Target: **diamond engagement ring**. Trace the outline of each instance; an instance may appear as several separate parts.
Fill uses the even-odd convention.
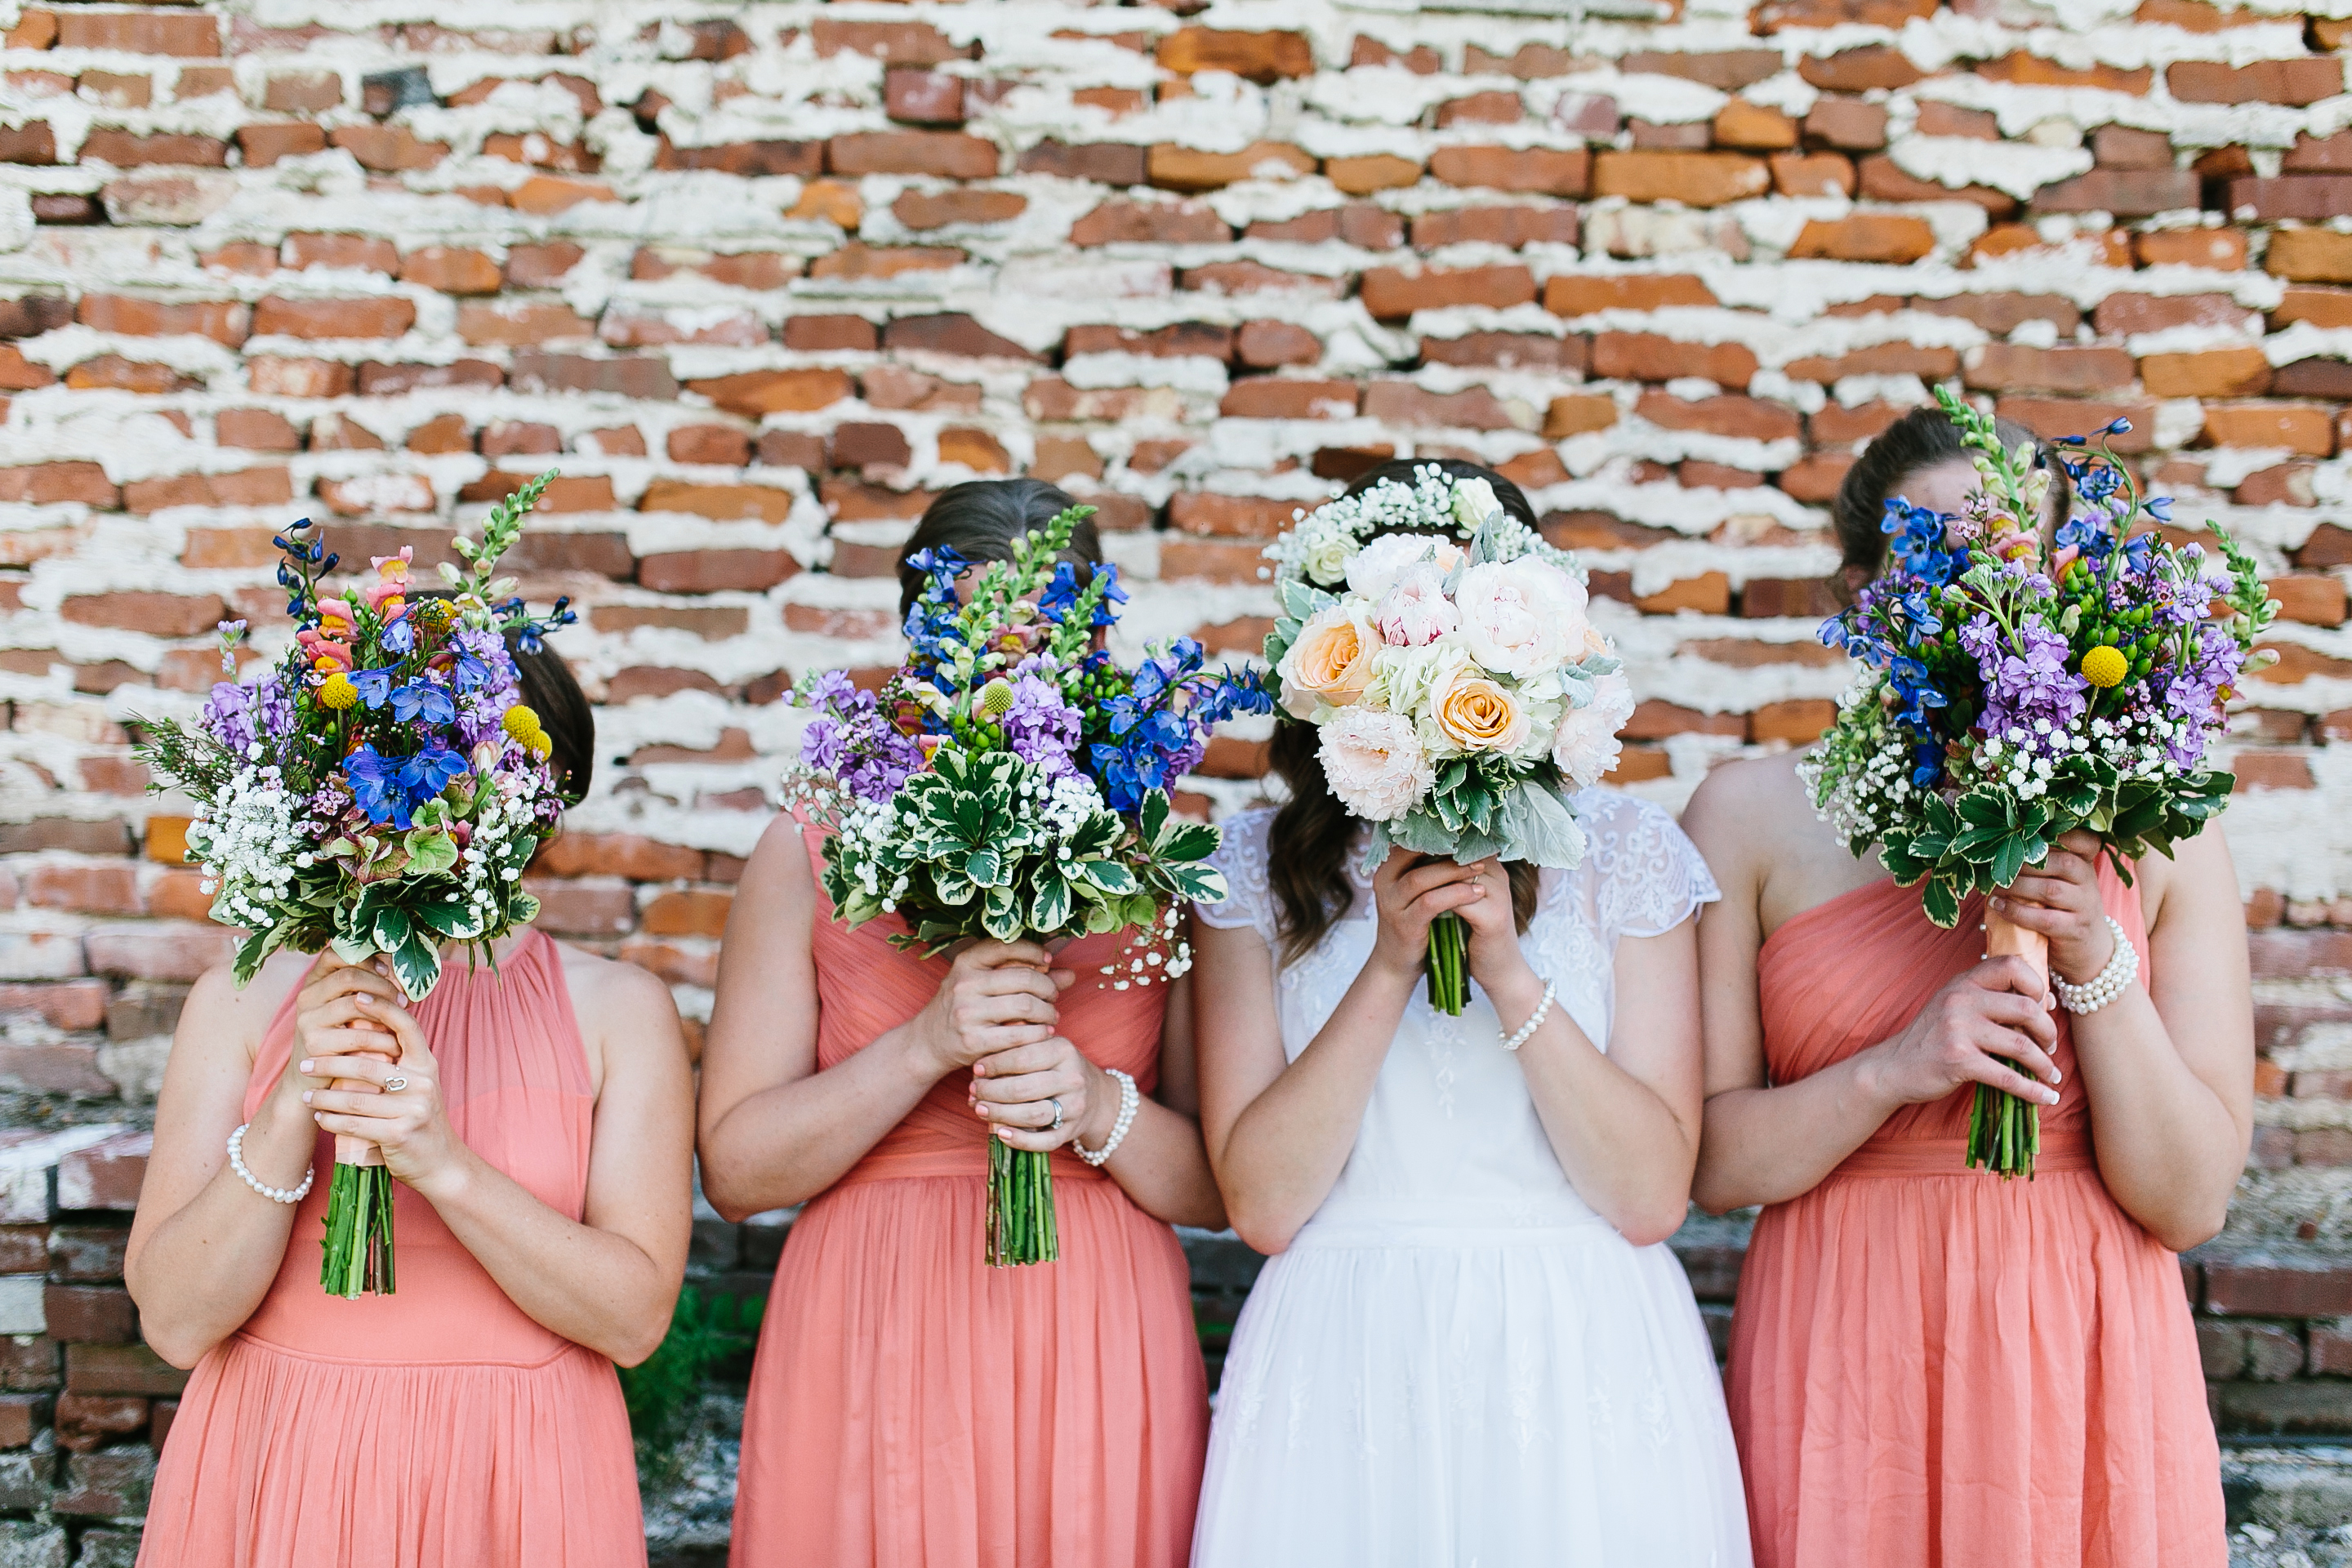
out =
[[[1062,1104],[1057,1097],[1049,1100],[1053,1108],[1054,1115],[1047,1131],[1059,1131],[1064,1124],[1064,1111]]]

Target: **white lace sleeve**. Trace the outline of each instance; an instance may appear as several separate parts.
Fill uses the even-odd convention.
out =
[[[1607,942],[1624,936],[1647,937],[1663,934],[1691,916],[1699,906],[1722,897],[1701,855],[1667,812],[1654,805],[1613,792],[1587,791],[1578,804],[1585,808],[1599,921]]]
[[[1195,903],[1196,915],[1204,924],[1221,929],[1255,927],[1271,946],[1276,942],[1274,912],[1268,876],[1267,835],[1274,812],[1263,809],[1236,815],[1223,825],[1223,840],[1212,861],[1223,872],[1228,885],[1228,898],[1217,904]]]

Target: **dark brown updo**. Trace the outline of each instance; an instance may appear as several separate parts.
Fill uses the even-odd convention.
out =
[[[1838,588],[1848,598],[1843,579],[1852,572],[1874,579],[1884,567],[1888,540],[1881,526],[1887,500],[1903,494],[1903,486],[1916,476],[1948,461],[1970,458],[1958,429],[1937,406],[1926,405],[1908,412],[1872,440],[1843,479],[1832,505],[1832,520],[1843,558]],[[2007,447],[2031,441],[2035,451],[2035,466],[2053,475],[2049,501],[2052,524],[2064,521],[2071,508],[2072,484],[2050,444],[2013,419],[1998,419],[1995,432]]]
[[[899,553],[898,570],[901,589],[899,613],[902,622],[929,581],[926,574],[908,565],[913,556],[927,549],[948,548],[974,563],[1012,559],[1013,541],[1045,525],[1077,502],[1059,487],[1034,478],[968,481],[952,486],[932,500]],[[1063,556],[1080,566],[1082,586],[1089,570],[1103,562],[1099,535],[1091,516],[1076,523]]]

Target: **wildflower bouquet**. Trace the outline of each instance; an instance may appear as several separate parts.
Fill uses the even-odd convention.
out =
[[[830,835],[821,880],[837,917],[852,926],[893,914],[905,923],[891,942],[930,957],[968,938],[1049,942],[1127,930],[1137,934],[1120,961],[1101,969],[1117,990],[1185,973],[1191,957],[1180,932],[1181,903],[1223,899],[1223,877],[1205,862],[1220,842],[1217,829],[1174,816],[1166,789],[1201,761],[1210,727],[1236,712],[1266,712],[1271,703],[1252,673],[1206,672],[1200,643],[1181,637],[1128,670],[1093,645],[1126,598],[1115,565],[1097,566],[1082,584],[1076,566],[1058,558],[1087,508],[1074,508],[1014,543],[1013,560],[988,564],[963,603],[956,584],[970,563],[944,549],[914,558],[929,582],[907,620],[910,656],[877,693],[859,690],[838,670],[806,676],[787,700],[813,709],[798,763],[785,773],[786,796]],[[992,1140],[986,1259],[998,1267],[1057,1258],[1048,1155]]]
[[[562,803],[546,762],[551,747],[535,713],[522,703],[504,633],[518,630],[526,647],[573,616],[561,600],[552,616],[534,621],[494,569],[551,475],[528,483],[491,512],[482,542],[454,542],[467,566],[443,565],[450,597],[416,599],[411,586],[411,551],[374,560],[375,580],[346,596],[323,594],[320,581],[339,564],[307,518],[276,540],[296,636],[285,655],[251,686],[220,681],[193,723],[150,722],[141,752],[163,788],[176,785],[195,800],[188,847],[204,869],[215,920],[247,931],[233,959],[236,984],[247,984],[272,952],[331,950],[354,964],[381,953],[407,996],[421,999],[438,983],[443,942],[466,942],[477,952],[537,915],[537,900],[519,886],[522,869],[555,826]],[[339,1137],[326,1225],[321,1286],[339,1297],[394,1290],[390,1177],[375,1144]],[[242,622],[224,626],[224,666],[245,628]]]
[[[1393,847],[1468,863],[1491,857],[1572,868],[1586,847],[1570,796],[1610,770],[1634,703],[1611,645],[1589,622],[1583,574],[1572,560],[1505,512],[1484,479],[1454,480],[1431,464],[1409,485],[1391,480],[1321,507],[1270,547],[1283,613],[1265,646],[1286,711],[1320,727],[1319,752],[1329,788],[1352,813],[1374,825],[1366,864],[1377,866]],[[1467,1003],[1467,926],[1449,913],[1430,928],[1430,1003],[1457,1016]]]
[[[1988,416],[1943,388],[1937,396],[1971,450],[1981,485],[1957,519],[1890,499],[1882,528],[1893,538],[1890,569],[1822,628],[1822,638],[1865,665],[1806,772],[1818,809],[1857,857],[1874,846],[1898,885],[1925,882],[1924,909],[1938,926],[1952,927],[1968,893],[2006,889],[2069,830],[2095,832],[2126,882],[2131,861],[2195,834],[2228,803],[2233,776],[2207,764],[2207,751],[2242,675],[2271,662],[2252,645],[2276,615],[2254,561],[2218,527],[2219,571],[2197,544],[2172,545],[2139,520],[2168,522],[2168,500],[2141,500],[2129,474],[2108,452],[2070,438],[2067,463],[2080,505],[2046,542],[2039,531],[2053,476],[2034,468],[2032,447],[2004,450]],[[1980,1085],[1972,1112],[1968,1161],[2010,1175],[2031,1173],[2039,1133],[2034,1106]],[[2022,953],[2047,975],[2046,941],[1988,912],[1988,952]]]

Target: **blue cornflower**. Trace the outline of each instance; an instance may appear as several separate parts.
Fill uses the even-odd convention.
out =
[[[2169,524],[2172,521],[2171,510],[2174,499],[2166,495],[2148,499],[2144,504],[2145,510],[2160,523]]]
[[[352,671],[350,677],[366,706],[372,709],[383,707],[391,693],[394,672],[387,668]]]
[[[1903,595],[1901,601],[1904,615],[1908,625],[1907,640],[1915,647],[1925,638],[1937,636],[1942,630],[1942,621],[1934,614],[1926,589],[1914,589]]]
[[[410,619],[404,616],[385,625],[379,637],[380,645],[385,651],[404,655],[413,651],[415,646],[415,630]]]
[[[414,721],[421,717],[428,723],[446,725],[454,723],[456,716],[454,699],[448,689],[428,679],[415,679],[393,690],[391,699],[394,718],[403,722]]]
[[[372,821],[380,824],[389,822],[404,831],[411,825],[412,816],[408,795],[400,785],[397,764],[379,755],[371,745],[362,745],[345,757],[342,765],[357,805]]]
[[[2054,537],[2055,543],[2062,549],[2070,548],[2087,551],[2100,531],[2087,521],[2080,519],[2071,519],[2057,529]]]
[[[460,651],[455,655],[451,668],[452,677],[457,689],[462,692],[474,690],[485,684],[489,679],[488,668],[484,662],[469,654]]]
[[[438,796],[453,781],[468,772],[463,754],[436,741],[399,764],[399,783],[407,793],[413,808]]]

